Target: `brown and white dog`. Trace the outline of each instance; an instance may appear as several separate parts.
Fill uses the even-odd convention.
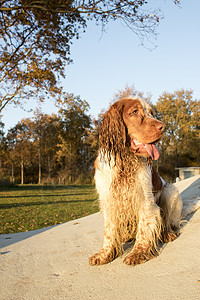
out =
[[[157,160],[159,156],[155,143],[161,140],[165,130],[165,125],[153,117],[151,108],[143,99],[135,98],[125,98],[114,103],[106,113],[104,118],[100,127],[99,139],[100,145],[98,156],[95,162],[95,178],[96,188],[99,195],[100,207],[104,217],[104,239],[102,248],[98,253],[91,256],[89,261],[91,265],[98,265],[110,262],[115,258],[123,253],[123,244],[130,240],[134,240],[134,246],[130,253],[125,257],[124,262],[129,265],[134,265],[142,263],[150,259],[159,253],[158,241],[166,242],[174,240],[177,236],[174,229],[179,227],[181,222],[182,202],[180,197],[174,186],[164,182],[152,167],[152,160]]]

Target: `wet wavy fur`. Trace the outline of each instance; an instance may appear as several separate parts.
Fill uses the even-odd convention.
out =
[[[130,161],[129,167],[125,169],[126,175],[123,177],[123,171],[116,165],[110,169],[110,166],[105,167],[103,177],[102,173],[97,170],[95,178],[97,190],[99,194],[100,206],[103,215],[106,216],[105,232],[110,238],[114,237],[111,243],[116,256],[123,254],[123,244],[129,241],[136,239],[139,220],[143,219],[140,230],[144,238],[148,235],[148,244],[145,251],[152,255],[158,255],[158,241],[161,240],[161,231],[163,227],[163,221],[160,212],[160,208],[153,202],[154,200],[152,193],[148,196],[152,187],[151,184],[151,167],[141,162],[137,161],[137,166],[138,169],[135,168],[133,161]],[[141,187],[141,179],[144,183],[144,175],[146,178],[146,182],[148,186],[144,192],[145,186]],[[140,244],[141,245],[145,242],[141,239]],[[146,191],[147,198],[143,197]],[[110,230],[110,224],[112,224],[112,228]]]
[[[129,150],[129,141],[127,137],[127,129],[124,123],[122,115],[122,108],[116,102],[106,114],[100,128],[100,132],[99,136],[100,146],[99,154],[96,161],[96,168],[95,177],[96,187],[99,195],[100,207],[104,217],[104,242],[101,251],[90,258],[90,264],[95,265],[107,263],[111,261],[117,256],[123,254],[123,244],[128,241],[135,240],[135,244],[132,251],[125,257],[125,263],[134,265],[148,260],[159,253],[158,243],[163,237],[164,232],[172,232],[171,225],[178,227],[181,222],[181,201],[177,192],[173,186],[168,186],[162,191],[162,195],[157,195],[160,199],[160,208],[156,203],[156,195],[153,195],[151,159],[147,160],[137,156]]]
[[[101,197],[101,192],[104,187],[100,186],[99,190],[101,211],[106,212],[106,216],[113,225],[115,239],[113,242],[116,254],[117,255],[122,254],[122,244],[132,238],[135,234],[137,226],[137,220],[138,216],[134,213],[138,211],[137,202],[133,200],[133,193],[132,188],[135,184],[135,174],[137,169],[139,168],[140,162],[137,156],[130,152],[127,146],[128,143],[127,138],[127,130],[122,117],[122,107],[118,107],[115,103],[109,110],[101,125],[99,137],[101,151],[99,157],[104,169],[107,170],[107,174],[104,174],[105,178],[108,178],[108,174],[111,176],[110,184],[107,190],[108,195]],[[97,170],[96,175],[96,186],[98,186],[98,179]],[[127,201],[123,201],[125,197]]]

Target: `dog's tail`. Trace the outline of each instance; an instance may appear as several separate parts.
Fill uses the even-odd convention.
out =
[[[183,218],[185,218],[192,213],[193,213],[199,209],[200,207],[200,197],[193,197],[193,198],[185,200],[185,199],[181,202],[183,202],[182,214]]]

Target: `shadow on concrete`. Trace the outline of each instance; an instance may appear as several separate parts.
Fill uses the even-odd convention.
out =
[[[57,225],[56,225],[44,228],[31,231],[18,233],[6,234],[4,234],[0,235],[0,249],[1,249],[8,246],[21,241],[29,238],[34,236],[51,229],[56,226],[59,226],[63,224],[59,224]],[[7,251],[5,250],[4,252],[0,252],[2,256],[3,255],[8,253],[11,251]]]
[[[46,191],[51,190],[49,191],[58,189],[60,190],[62,189],[64,190],[68,190],[72,189],[77,188],[81,190],[88,189],[88,185],[52,185],[28,185],[24,184],[26,185],[22,185],[4,186],[0,186],[0,191],[22,191],[33,190],[33,191],[37,190],[41,191],[45,190]]]
[[[82,202],[87,203],[94,202],[98,199],[94,198],[96,199],[85,200],[71,200],[51,201],[32,202],[30,202],[14,203],[10,203],[0,204],[0,209],[7,209],[15,207],[27,207],[37,205],[35,206],[42,205],[50,205],[63,204],[67,204],[67,205],[71,203],[84,203]]]

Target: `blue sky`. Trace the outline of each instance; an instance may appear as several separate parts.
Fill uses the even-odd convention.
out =
[[[74,63],[66,67],[66,79],[62,80],[65,91],[79,95],[83,99],[87,100],[90,106],[90,114],[96,117],[100,113],[103,108],[107,109],[114,93],[128,85],[134,85],[137,90],[145,93],[143,94],[151,93],[153,102],[155,102],[164,91],[172,92],[182,88],[194,90],[194,97],[200,99],[200,1],[194,0],[182,0],[181,8],[175,6],[171,0],[154,0],[152,1],[156,6],[161,5],[165,17],[157,28],[158,36],[156,41],[154,41],[157,47],[151,51],[141,45],[139,39],[131,30],[117,22],[113,22],[107,26],[106,33],[102,34],[101,28],[91,24],[88,27],[85,34],[82,34],[80,39],[75,41],[71,48],[71,57]],[[4,111],[2,120],[5,124],[6,129],[13,126],[24,117],[31,117],[32,115],[12,106],[8,106]],[[57,112],[52,102],[48,101],[41,107],[44,113]],[[34,109],[36,104],[32,102],[28,106]]]

